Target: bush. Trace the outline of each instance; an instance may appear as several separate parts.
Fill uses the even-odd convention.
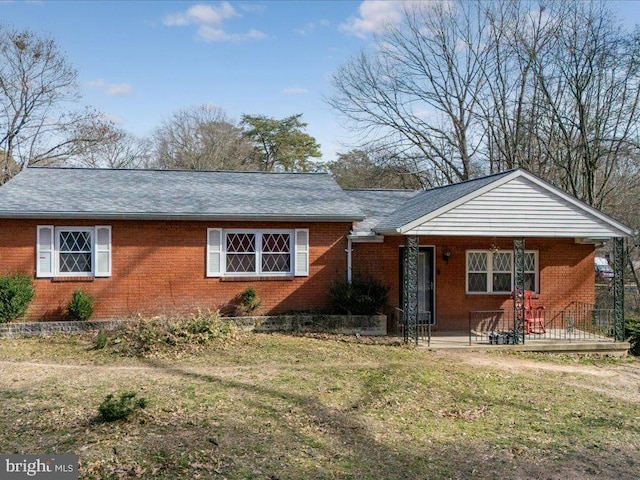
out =
[[[0,276],[0,323],[12,321],[24,315],[29,305],[35,294],[35,292],[32,279],[28,275],[16,273],[16,274],[6,275]]]
[[[250,315],[258,309],[261,304],[261,300],[253,287],[248,287],[239,295],[239,309],[241,315]]]
[[[332,284],[330,288],[330,292],[332,299],[332,306],[338,313],[358,315],[373,315],[381,312],[383,307],[387,304],[388,294],[388,288],[376,280],[372,279],[354,279],[351,284],[345,281],[337,281]]]
[[[72,298],[67,307],[70,315],[75,319],[81,321],[86,321],[93,315],[93,298],[80,290],[77,290],[73,292]]]
[[[94,347],[97,350],[103,349],[106,347],[107,343],[107,336],[105,331],[100,329],[95,340]]]
[[[142,317],[123,323],[111,333],[112,337],[109,343],[111,351],[124,356],[146,356],[168,351],[175,353],[180,353],[184,351],[193,351],[215,341],[228,338],[232,331],[230,324],[223,321],[217,312],[200,312],[196,315],[185,319],[147,318]]]
[[[111,422],[119,420],[125,420],[138,409],[144,409],[148,403],[146,399],[142,398],[135,400],[136,392],[122,392],[118,399],[112,394],[108,394],[98,408],[99,415],[104,422]]]
[[[630,353],[636,356],[640,356],[640,317],[627,317],[625,320],[625,336],[631,344]]]

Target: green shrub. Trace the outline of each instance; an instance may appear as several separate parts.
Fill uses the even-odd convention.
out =
[[[239,310],[242,315],[250,315],[258,309],[261,304],[261,300],[253,287],[248,287],[239,295]]]
[[[13,274],[0,276],[0,323],[12,321],[24,315],[29,305],[35,294],[32,278],[26,275],[17,273]]]
[[[631,344],[630,353],[636,356],[640,356],[640,317],[627,317],[625,320],[625,336]]]
[[[97,350],[103,349],[106,347],[108,339],[105,331],[101,329],[99,331],[95,340],[94,347]]]
[[[108,394],[97,409],[102,420],[106,422],[111,422],[119,420],[125,420],[138,409],[144,409],[148,404],[147,400],[143,398],[135,400],[136,392],[122,392],[117,399],[114,394]]]
[[[109,342],[110,351],[125,356],[146,356],[165,352],[180,353],[186,351],[193,351],[215,341],[219,341],[229,338],[232,331],[230,324],[222,320],[218,312],[199,312],[198,314],[185,319],[147,318],[142,317],[121,323],[111,334],[111,338]]]
[[[80,290],[77,290],[73,292],[72,298],[67,307],[70,315],[75,319],[81,321],[86,321],[93,315],[93,298]]]
[[[353,279],[351,284],[345,281],[336,281],[330,287],[331,300],[333,308],[337,313],[359,315],[372,315],[381,312],[382,308],[387,304],[388,294],[388,288],[381,283],[374,279]]]

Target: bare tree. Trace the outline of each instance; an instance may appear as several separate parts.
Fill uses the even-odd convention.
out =
[[[386,155],[383,150],[371,149],[367,150],[356,149],[343,153],[338,153],[335,161],[327,163],[326,166],[340,186],[344,188],[387,188],[410,189],[419,189],[425,186],[417,180],[416,174],[408,169],[404,158],[402,162],[394,163],[392,155]]]
[[[72,163],[80,166],[92,168],[114,168],[118,169],[137,168],[145,168],[151,165],[151,141],[145,138],[140,138],[130,133],[118,128],[111,126],[109,131],[103,132],[104,141],[90,146],[72,158]]]
[[[238,170],[257,169],[252,145],[243,136],[242,130],[226,114],[222,109],[206,105],[182,109],[174,113],[157,128],[153,135],[155,164],[161,168],[204,170]]]
[[[482,143],[483,128],[475,114],[476,104],[486,80],[482,69],[487,54],[485,24],[478,20],[480,4],[471,2],[427,2],[419,4],[411,4],[405,10],[402,24],[390,28],[377,39],[377,51],[369,54],[363,53],[338,69],[332,78],[336,93],[328,102],[359,128],[365,139],[383,140],[408,158],[423,158],[422,170],[433,170],[431,177],[446,184],[472,177],[473,159]]]
[[[26,30],[19,31],[0,25],[0,153],[0,182],[3,183],[18,171],[28,165],[63,162],[71,154],[76,153],[86,146],[103,140],[103,137],[86,136],[87,133],[100,134],[102,129],[97,128],[85,129],[86,124],[94,126],[104,121],[99,113],[90,109],[74,113],[70,106],[79,99],[79,90],[76,83],[77,73],[64,56],[54,41]]]
[[[548,53],[552,60],[544,63],[536,59],[534,68],[543,97],[541,104],[546,130],[542,139],[546,154],[556,167],[556,182],[566,190],[589,204],[602,208],[606,203],[606,198],[614,191],[615,183],[611,180],[620,170],[620,158],[638,158],[640,151],[638,114],[640,107],[640,36],[623,31],[606,4],[598,3],[569,2],[562,4],[556,37],[557,45]]]

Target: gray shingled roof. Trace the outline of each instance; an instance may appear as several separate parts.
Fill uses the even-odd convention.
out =
[[[384,218],[395,211],[413,197],[420,193],[415,190],[396,190],[374,189],[346,189],[345,191],[355,202],[359,206],[366,216],[365,220],[354,225],[353,230],[353,234],[366,234],[371,233],[373,228]]]
[[[249,219],[286,220],[357,221],[364,219],[364,214],[328,174],[317,173],[309,174],[246,172],[222,172],[53,168],[34,167],[26,169],[0,188],[0,218],[116,218],[245,220]]]
[[[373,231],[380,233],[395,233],[399,228],[463,197],[499,179],[512,173],[514,170],[510,170],[496,174],[447,186],[439,187],[424,191],[414,196],[395,210],[381,220],[378,224],[373,227]]]

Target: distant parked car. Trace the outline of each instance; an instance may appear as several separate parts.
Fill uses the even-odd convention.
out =
[[[607,280],[614,278],[614,272],[612,268],[609,264],[606,258],[602,257],[595,257],[595,270],[596,278]]]

